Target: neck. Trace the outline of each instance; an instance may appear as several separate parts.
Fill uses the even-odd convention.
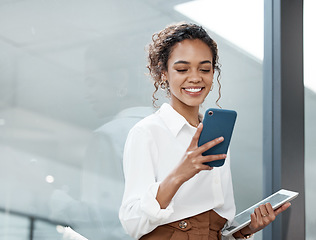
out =
[[[180,114],[186,119],[189,124],[195,127],[197,127],[200,122],[199,117],[199,106],[193,106],[183,105],[180,107],[178,107],[171,103],[171,106]]]

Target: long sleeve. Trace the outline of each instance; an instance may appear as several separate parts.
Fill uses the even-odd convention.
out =
[[[159,225],[173,213],[172,203],[165,209],[161,209],[159,204],[156,199],[156,195],[159,187],[159,182],[156,181],[155,170],[155,162],[158,156],[157,149],[155,145],[154,138],[145,129],[133,128],[129,135],[126,142],[124,151],[123,164],[125,179],[125,187],[123,199],[119,214],[120,221],[129,235],[137,239],[143,235],[149,233]]]

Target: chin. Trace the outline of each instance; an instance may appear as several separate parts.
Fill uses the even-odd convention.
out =
[[[200,105],[205,101],[197,101],[195,102],[188,102],[184,104],[188,106],[191,107],[200,107]]]

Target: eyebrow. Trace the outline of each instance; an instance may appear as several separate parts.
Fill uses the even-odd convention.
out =
[[[180,61],[177,61],[173,64],[189,64],[191,63],[183,60],[178,60]],[[212,62],[208,60],[207,60],[200,62],[200,64],[204,64],[207,63],[212,64]]]
[[[212,62],[208,60],[207,60],[200,62],[200,64],[204,64],[207,63],[212,64]]]

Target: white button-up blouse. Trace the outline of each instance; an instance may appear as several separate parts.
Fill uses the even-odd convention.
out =
[[[120,221],[129,235],[137,239],[153,230],[158,226],[199,214],[212,209],[231,223],[235,215],[235,207],[230,167],[230,158],[228,154],[225,163],[222,167],[217,167],[210,171],[202,171],[186,182],[181,186],[166,209],[161,209],[156,197],[159,185],[176,166],[182,158],[196,131],[196,129],[189,124],[184,117],[174,110],[170,105],[165,103],[161,107],[157,112],[145,118],[136,124],[130,131],[126,142],[124,151],[123,164],[125,179],[125,190],[119,214]]]

